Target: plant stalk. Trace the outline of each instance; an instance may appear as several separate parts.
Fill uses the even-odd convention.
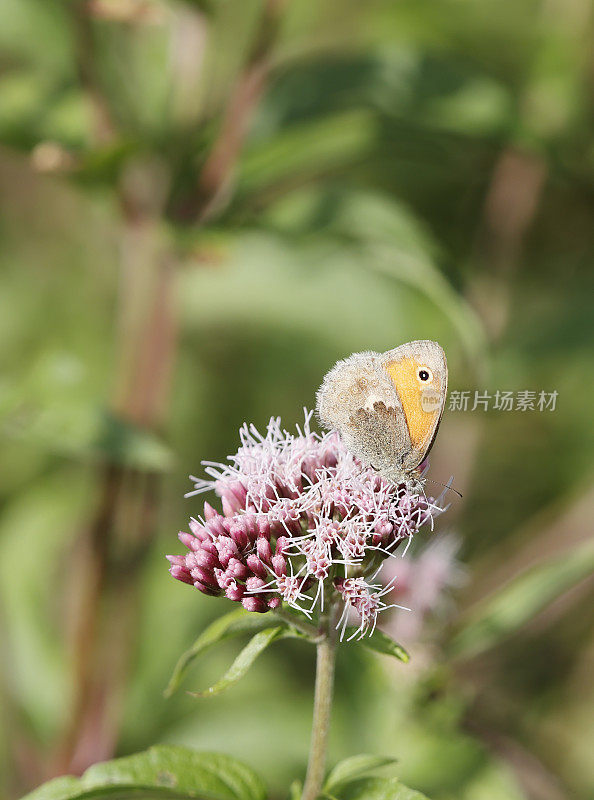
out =
[[[309,758],[305,782],[302,795],[302,800],[315,800],[321,792],[325,773],[328,737],[333,694],[334,675],[335,669],[337,633],[333,623],[333,614],[331,613],[322,620],[322,637],[317,645],[317,656],[313,719]]]

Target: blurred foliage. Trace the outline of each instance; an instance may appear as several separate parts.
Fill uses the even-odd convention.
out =
[[[145,797],[170,798],[205,796],[218,800],[266,800],[266,788],[256,774],[245,765],[227,756],[210,753],[197,754],[185,748],[169,746],[152,747],[145,753],[95,765],[88,769],[80,779],[69,776],[61,776],[27,796],[32,800],[36,798],[67,798],[71,800],[92,796],[128,796],[137,792]]]
[[[279,20],[269,18],[274,2],[139,0],[0,0],[0,264],[0,422],[3,438],[0,527],[1,667],[0,796],[17,797],[56,772],[76,693],[75,640],[87,538],[112,470],[124,478],[133,501],[112,522],[102,611],[112,653],[126,652],[118,672],[97,665],[115,701],[115,738],[90,756],[127,755],[160,742],[237,755],[265,776],[275,799],[304,771],[311,711],[312,655],[300,642],[280,641],[230,693],[209,701],[161,694],[180,654],[225,608],[168,578],[163,555],[176,548],[175,532],[199,506],[181,498],[202,458],[221,460],[236,447],[238,425],[280,414],[289,427],[312,402],[322,375],[336,359],[359,349],[383,350],[415,338],[437,338],[447,351],[452,389],[559,391],[555,412],[447,412],[432,459],[431,478],[444,482],[453,473],[464,498],[455,498],[443,523],[459,530],[467,580],[415,641],[402,642],[412,656],[407,666],[345,647],[340,657],[331,745],[332,764],[362,751],[396,758],[395,775],[433,800],[587,799],[594,790],[592,702],[593,615],[589,533],[593,499],[589,484],[594,446],[591,419],[594,170],[591,0],[381,0],[278,3]],[[262,71],[245,127],[225,121],[253,64]],[[210,196],[205,195],[213,148],[239,131],[245,134]],[[209,686],[235,657],[231,642],[202,659],[191,684]],[[173,323],[150,305],[171,296]],[[145,521],[133,502],[146,480]],[[351,785],[348,796],[370,797],[371,788]]]

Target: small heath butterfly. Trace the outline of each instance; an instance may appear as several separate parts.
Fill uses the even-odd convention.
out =
[[[345,444],[356,457],[369,464],[387,479],[416,490],[421,488],[419,465],[423,462],[434,442],[445,405],[448,373],[445,354],[438,343],[427,340],[408,342],[382,354],[370,351],[354,354],[339,362],[328,372],[317,394],[317,413],[322,427],[339,432]]]

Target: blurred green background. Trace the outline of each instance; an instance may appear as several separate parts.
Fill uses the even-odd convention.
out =
[[[381,351],[415,338],[436,338],[447,352],[452,390],[559,392],[555,411],[446,411],[429,476],[444,483],[452,473],[463,500],[450,493],[451,509],[411,552],[411,594],[430,597],[413,625],[387,618],[413,656],[409,666],[366,657],[350,646],[340,656],[330,761],[363,751],[397,756],[401,779],[436,800],[555,800],[594,797],[594,671],[592,430],[594,203],[594,73],[592,0],[366,0],[0,0],[0,354],[1,494],[0,517],[0,796],[13,799],[53,775],[165,741],[232,753],[257,767],[278,799],[305,769],[310,721],[314,655],[300,643],[279,643],[229,694],[210,700],[161,694],[178,655],[229,603],[205,597],[168,577],[164,553],[179,552],[176,534],[200,503],[182,498],[203,459],[222,460],[237,447],[237,428],[245,419],[262,426],[274,414],[292,428],[335,359],[368,348]],[[194,670],[187,688],[202,687],[232,660],[235,646],[217,649]],[[422,559],[428,544],[448,535],[450,545]]]

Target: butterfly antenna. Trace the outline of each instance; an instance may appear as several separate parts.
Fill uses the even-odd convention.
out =
[[[427,481],[443,487],[448,491],[451,491],[455,493],[461,498],[464,496],[456,489],[452,487],[449,483],[447,484],[428,478],[424,479]]]

